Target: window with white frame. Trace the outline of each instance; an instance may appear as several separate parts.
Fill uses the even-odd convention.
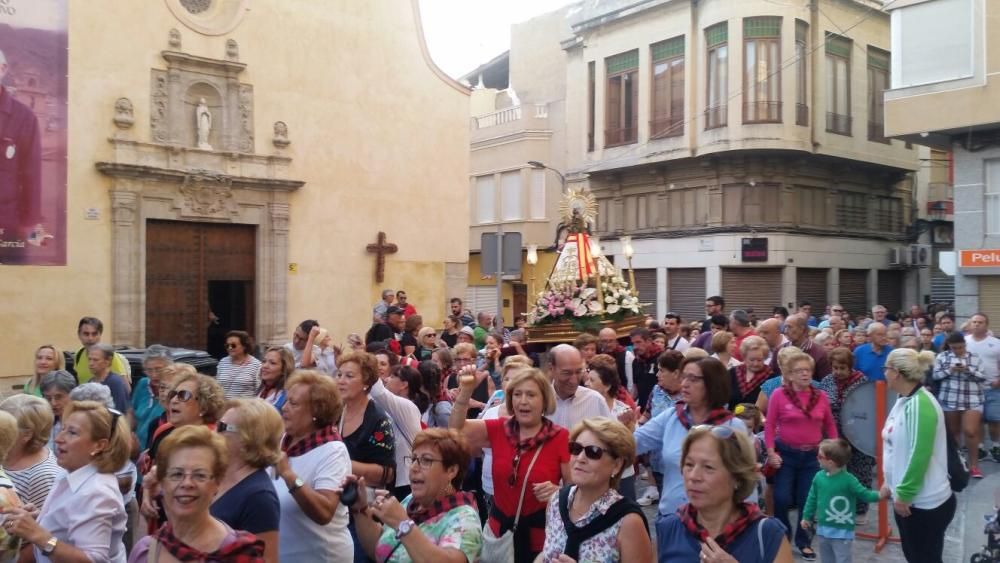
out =
[[[984,205],[986,232],[989,235],[1000,235],[1000,160],[991,160],[986,162],[985,207]]]
[[[521,173],[519,169],[518,171],[505,172],[501,174],[501,213],[504,221],[519,220],[523,218],[522,205],[522,192]]]
[[[531,219],[546,219],[545,198],[545,176],[546,170],[542,169],[530,169],[530,196],[529,215]]]
[[[494,179],[493,175],[484,175],[476,178],[476,222],[480,224],[494,222],[497,220],[496,206],[496,196]]]
[[[980,0],[935,0],[906,6],[892,11],[891,22],[892,46],[893,53],[892,88],[902,88],[972,77],[974,73],[974,54],[977,32],[981,27],[982,14],[977,14]]]

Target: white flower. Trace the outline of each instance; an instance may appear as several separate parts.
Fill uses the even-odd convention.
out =
[[[608,314],[614,314],[618,312],[621,309],[619,305],[615,304],[613,304],[608,306],[606,310]]]
[[[588,307],[590,311],[597,312],[599,312],[601,308],[600,304],[597,300],[593,300],[588,303]]]

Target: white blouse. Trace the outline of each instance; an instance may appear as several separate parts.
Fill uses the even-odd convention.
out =
[[[127,516],[117,479],[113,473],[99,473],[94,465],[89,464],[70,473],[64,474],[56,479],[38,519],[39,525],[60,541],[74,546],[85,553],[93,563],[125,563],[127,558],[122,540],[126,527]],[[33,552],[37,563],[47,563],[51,561],[36,545]]]

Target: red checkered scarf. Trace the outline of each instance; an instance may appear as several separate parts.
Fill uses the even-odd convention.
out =
[[[838,404],[842,404],[844,400],[844,396],[847,390],[849,390],[852,386],[863,378],[864,374],[860,371],[854,370],[851,375],[843,380],[838,379],[834,376],[834,381],[836,389],[836,393]]]
[[[292,437],[286,433],[281,442],[281,448],[289,458],[302,455],[326,443],[342,440],[336,428],[332,425],[328,425],[313,432],[304,438],[292,444]]]
[[[810,398],[806,407],[803,406],[797,392],[795,391],[790,383],[787,383],[782,386],[782,390],[788,400],[804,414],[808,418],[812,418],[811,413],[816,406],[820,397],[820,393],[815,387],[809,386]]]
[[[757,505],[750,503],[741,503],[739,507],[739,515],[736,519],[725,526],[721,534],[714,539],[724,551],[736,538],[755,522],[765,517]],[[678,514],[687,531],[703,543],[708,539],[709,533],[697,520],[697,510],[690,504],[685,504],[678,509]]]
[[[454,494],[448,496],[442,499],[435,500],[430,506],[426,507],[421,506],[416,500],[411,500],[406,509],[407,516],[417,525],[430,520],[441,514],[446,513],[456,508],[463,506],[469,506],[478,511],[477,505],[473,493],[459,491]]]
[[[509,444],[515,449],[518,454],[543,446],[545,442],[553,438],[558,434],[561,427],[556,426],[552,421],[547,418],[543,417],[541,429],[533,436],[524,440],[520,440],[520,435],[519,424],[515,417],[511,416],[505,421],[504,426],[505,434]]]
[[[167,522],[155,533],[155,538],[159,545],[179,561],[242,563],[264,563],[264,542],[249,532],[235,531],[235,539],[214,552],[206,553],[200,551],[187,545],[174,535],[171,524]]]
[[[708,416],[702,424],[715,425],[719,425],[732,419],[734,415],[726,409],[722,408],[718,408],[710,411]],[[691,418],[686,405],[683,401],[678,401],[675,406],[677,417],[685,429],[690,430],[693,425]]]
[[[641,360],[648,363],[656,361],[659,356],[663,353],[664,349],[656,343],[650,343],[647,348],[645,353],[640,355],[636,354]]]
[[[741,397],[745,397],[771,377],[772,373],[771,367],[765,363],[764,370],[753,375],[751,379],[747,380],[747,372],[748,368],[745,363],[735,367],[736,373],[736,377],[740,391]]]

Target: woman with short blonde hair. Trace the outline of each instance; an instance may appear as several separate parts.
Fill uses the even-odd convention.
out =
[[[23,393],[41,397],[42,390],[40,386],[41,378],[50,372],[64,369],[64,357],[62,352],[57,348],[50,344],[45,344],[37,348],[34,355],[34,375],[27,380],[23,387]]]
[[[52,449],[47,447],[54,421],[53,411],[46,401],[32,395],[22,394],[9,397],[0,403],[0,410],[10,413],[17,421],[18,435],[16,440],[3,461],[3,467],[13,482],[22,502],[34,504],[38,508],[42,507],[56,478],[61,472]]]

